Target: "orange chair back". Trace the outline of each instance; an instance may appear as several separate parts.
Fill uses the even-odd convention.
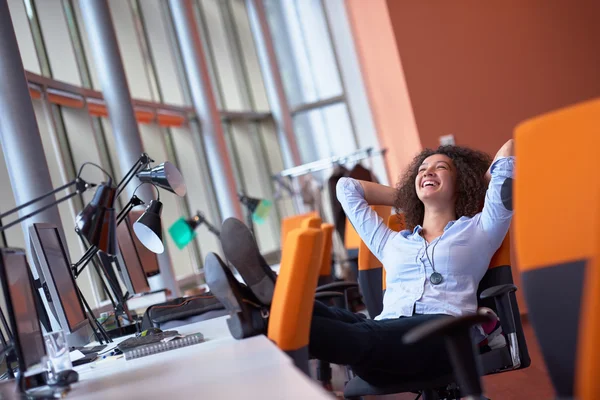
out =
[[[298,366],[306,372],[308,368],[308,345],[313,306],[319,271],[321,265],[323,248],[323,233],[321,229],[307,228],[299,228],[288,233],[288,237],[282,252],[281,269],[275,287],[270,314],[268,330],[268,337],[282,350],[287,352],[295,358]]]
[[[387,222],[388,227],[393,230],[399,232],[405,229],[405,223],[404,216],[401,212],[400,214],[393,214],[388,217]],[[386,288],[386,273],[385,268],[383,268],[382,275],[382,289],[385,290]]]
[[[597,398],[600,391],[600,379],[598,379],[598,371],[600,371],[600,315],[598,311],[600,307],[600,207],[596,207],[595,247],[592,259],[587,268],[586,273],[581,315],[586,317],[580,319],[578,350],[577,356],[575,398],[582,400],[592,400]]]
[[[302,220],[301,224],[300,225],[301,228],[309,228],[320,229],[321,227],[322,221],[320,217],[316,216],[309,216]]]
[[[282,219],[281,226],[281,248],[283,248],[285,243],[286,238],[288,233],[294,229],[300,228],[303,220],[310,217],[318,217],[318,212],[314,211],[309,213],[300,214],[288,217]]]
[[[373,269],[382,268],[381,262],[374,256],[362,239],[359,244],[358,261],[358,267],[359,271],[364,270],[369,270]],[[387,206],[370,206],[384,221],[387,221],[391,212],[391,207]]]
[[[600,144],[600,99],[594,99],[535,117],[520,124],[515,130],[516,176],[514,183],[514,206],[515,210],[514,231],[517,258],[522,275],[522,284],[528,308],[528,317],[535,331],[551,379],[558,397],[571,398],[574,394],[576,381],[585,387],[579,379],[585,380],[598,378],[575,375],[577,371],[587,371],[592,361],[584,356],[579,367],[577,357],[579,342],[587,343],[587,335],[594,330],[594,312],[588,314],[581,311],[587,300],[582,297],[585,284],[592,285],[586,277],[596,272],[590,270],[598,243],[596,219],[591,211],[600,204],[600,182],[591,176],[597,167]],[[590,348],[580,349],[579,353],[591,357]],[[592,324],[589,332],[581,331],[583,324]]]
[[[358,249],[362,240],[348,218],[346,218],[346,223],[344,237],[344,246],[347,250],[350,249]]]
[[[319,276],[324,277],[330,277],[331,275],[332,254],[334,225],[328,223],[324,223],[320,226],[323,233],[323,254],[321,266]]]

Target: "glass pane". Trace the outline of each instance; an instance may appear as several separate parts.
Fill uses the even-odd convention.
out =
[[[208,46],[205,50],[208,59],[212,63],[215,74],[218,81],[212,85],[220,91],[222,107],[227,110],[232,111],[240,111],[250,109],[247,94],[243,89],[242,76],[238,56],[235,52],[236,48],[234,43],[232,43],[231,32],[225,24],[222,6],[226,3],[216,0],[200,0],[199,2],[202,19],[203,24],[208,37]]]
[[[23,0],[8,0],[8,4],[14,29],[16,34],[19,50],[25,69],[40,75],[41,71],[32,35],[26,10],[24,5]]]
[[[146,71],[144,58],[137,34],[134,19],[133,13],[128,1],[118,0],[109,0],[110,9],[122,59],[124,66],[131,94],[133,98],[145,100],[156,101],[159,99],[153,98],[148,77]]]
[[[257,126],[266,163],[268,168],[269,174],[271,176],[285,169],[283,159],[275,125],[273,120],[260,122]],[[271,180],[271,186],[273,189],[273,200],[277,208],[280,219],[281,218],[296,214],[291,194],[283,187],[273,180]]]
[[[170,38],[170,31],[168,25],[172,22],[164,12],[164,3],[160,0],[144,0],[137,3],[140,5],[143,18],[145,31],[148,37],[148,43],[157,75],[158,83],[162,96],[162,100],[166,103],[180,105],[185,104],[180,78],[177,71],[176,59],[178,52]]]
[[[327,27],[322,5],[320,0],[296,0],[283,2],[276,0],[264,0],[269,25],[279,66],[288,100],[292,107],[340,95],[343,91],[335,60],[331,39]]]
[[[229,4],[232,16],[232,22],[236,31],[240,49],[246,77],[254,111],[269,111],[269,105],[256,49],[246,7],[244,0],[230,0]]]
[[[81,85],[81,80],[73,46],[72,46],[67,23],[60,0],[37,0],[35,3],[46,50],[52,73],[52,78],[79,86]]]
[[[175,151],[180,164],[178,164],[186,182],[188,202],[190,206],[189,213],[192,215],[199,211],[203,213],[209,222],[219,228],[221,223],[218,211],[214,202],[211,198],[212,194],[212,183],[210,177],[209,171],[204,168],[201,162],[202,155],[202,151],[198,142],[199,138],[195,137],[192,131],[188,128],[172,128],[172,137]],[[201,254],[205,255],[209,252],[214,252],[218,254],[222,254],[219,239],[207,230],[206,226],[201,225],[197,230],[196,239],[201,251]]]
[[[274,199],[269,171],[261,141],[255,123],[237,122],[229,125],[228,135],[230,136],[235,151],[231,153],[233,155],[232,160],[242,182],[238,182],[241,192],[250,197],[267,200],[272,203]],[[280,222],[275,208],[273,206],[265,219],[262,223],[253,223],[257,241],[262,252],[270,252],[279,249],[279,228]],[[249,210],[243,209],[246,214]]]
[[[167,245],[173,268],[178,279],[197,273],[198,269],[188,247],[179,249],[168,234],[168,230],[176,220],[188,214],[180,209],[178,198],[173,194],[162,189],[160,195],[160,199],[163,204],[163,208],[161,216],[163,231],[163,241]],[[167,153],[164,133],[161,128],[156,125],[140,125],[140,133],[142,138],[144,149],[155,161],[155,165],[168,161],[175,163],[175,160],[169,160]],[[148,199],[142,199],[147,203]]]
[[[339,103],[333,105],[300,113],[294,116],[294,125],[296,138],[300,151],[303,163],[314,161],[324,158],[335,156],[342,156],[358,149],[356,143],[346,105],[343,103]]]

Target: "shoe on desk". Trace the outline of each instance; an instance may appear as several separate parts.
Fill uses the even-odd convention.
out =
[[[256,297],[263,304],[269,306],[271,305],[277,275],[272,270],[261,254],[255,239],[249,228],[242,222],[235,218],[228,218],[223,223],[220,236],[224,253],[227,260],[232,264],[242,277],[245,282]]]
[[[268,321],[268,309],[264,307],[247,287],[237,281],[229,267],[225,264],[217,254],[213,253],[208,253],[205,260],[204,267],[205,278],[210,290],[229,312],[230,316],[227,321],[230,332],[234,338],[239,339],[266,333]]]

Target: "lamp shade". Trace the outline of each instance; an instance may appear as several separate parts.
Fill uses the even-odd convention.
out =
[[[133,225],[134,232],[142,244],[152,252],[159,254],[164,252],[164,245],[162,241],[162,224],[161,220],[162,204],[159,200],[152,200],[146,210]]]
[[[135,175],[143,182],[151,183],[175,194],[181,197],[185,195],[187,190],[184,178],[178,169],[171,163],[167,161],[150,169],[144,170]]]
[[[111,184],[103,183],[99,185],[93,198],[76,217],[75,226],[76,231],[82,235],[92,245],[96,246],[100,250],[110,255],[116,255],[118,250],[116,231],[116,213],[114,209],[114,203],[116,194],[116,190]]]
[[[179,249],[182,249],[186,246],[193,240],[196,235],[195,229],[200,223],[193,218],[187,219],[182,217],[173,224],[169,229],[169,233],[171,237]]]
[[[252,216],[253,221],[260,224],[264,222],[269,213],[272,206],[272,202],[268,200],[264,199],[253,198],[242,194],[238,194],[239,199],[242,204],[248,209]]]

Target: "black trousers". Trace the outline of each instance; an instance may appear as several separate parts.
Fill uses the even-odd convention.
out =
[[[314,308],[310,334],[309,351],[312,357],[335,364],[350,365],[355,373],[366,381],[374,385],[380,385],[415,380],[427,380],[452,371],[443,339],[434,339],[411,345],[404,344],[402,338],[405,333],[420,324],[444,316],[440,315],[418,315],[377,321],[365,319],[347,310],[336,307],[329,307],[316,300]]]

